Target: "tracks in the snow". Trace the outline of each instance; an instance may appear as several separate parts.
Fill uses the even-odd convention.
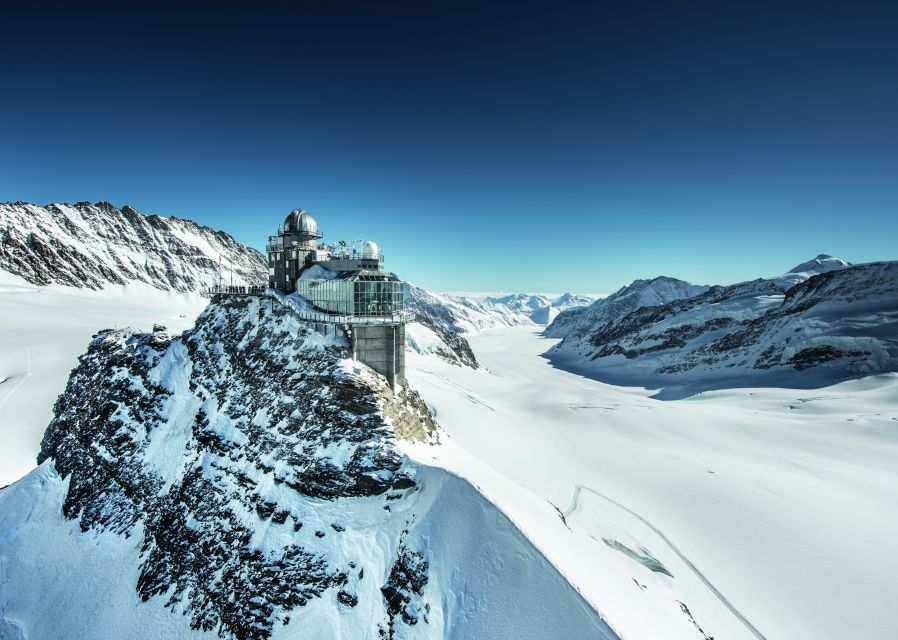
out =
[[[18,383],[10,390],[6,396],[0,403],[0,409],[1,411],[8,401],[13,395],[32,375],[30,364],[30,347],[27,351],[27,359],[26,372]],[[2,382],[6,382],[10,378],[5,378]]]
[[[615,506],[643,523],[664,541],[670,548],[693,572],[696,576],[739,621],[759,640],[766,640],[765,636],[746,619],[735,607],[678,548],[664,533],[640,515],[632,510],[586,485],[577,484],[572,495],[571,502],[568,508],[561,513],[566,523],[568,518],[580,509],[579,499],[581,491],[587,491]]]

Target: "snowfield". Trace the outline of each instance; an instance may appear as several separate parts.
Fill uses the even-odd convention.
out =
[[[896,631],[895,596],[898,588],[898,412],[898,374],[885,374],[813,390],[759,388],[706,392],[681,401],[653,400],[646,389],[611,386],[552,367],[541,355],[558,340],[541,337],[534,327],[515,327],[468,336],[483,369],[458,368],[431,356],[408,354],[409,380],[431,407],[448,437],[438,449],[411,448],[420,460],[443,465],[473,482],[522,529],[624,638],[760,638],[791,640],[893,640]]]
[[[190,328],[209,300],[198,295],[167,292],[139,283],[97,291],[52,285],[47,287],[34,286],[15,276],[0,271],[0,487],[13,482],[33,468],[43,433],[50,421],[56,397],[64,391],[70,371],[78,364],[78,358],[85,350],[93,335],[102,329],[129,326],[149,332],[157,322],[174,334]]]

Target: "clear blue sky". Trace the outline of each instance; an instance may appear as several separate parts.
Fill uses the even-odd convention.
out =
[[[898,11],[897,3],[488,3],[423,1],[373,3],[183,4],[179,7],[40,3],[37,9],[5,9],[0,51],[0,200],[53,201],[106,200],[147,212],[193,218],[259,247],[291,208],[302,207],[316,215],[328,239],[372,238],[384,246],[388,266],[413,282],[437,290],[612,291],[636,278],[665,274],[703,283],[726,283],[780,272],[823,251],[857,262],[898,258]]]

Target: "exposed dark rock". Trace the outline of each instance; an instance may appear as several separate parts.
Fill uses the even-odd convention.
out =
[[[843,358],[861,358],[870,355],[869,352],[861,351],[843,351],[831,346],[812,347],[806,348],[793,355],[787,362],[797,370],[803,370],[835,360]]]
[[[303,346],[311,333],[282,309],[240,299],[214,302],[198,320],[194,330],[174,339],[162,333],[140,334],[125,330],[99,332],[74,371],[43,439],[39,460],[52,459],[59,474],[70,479],[62,510],[67,518],[76,519],[82,530],[103,529],[130,536],[140,523],[143,539],[138,591],[143,600],[164,596],[167,607],[181,604],[195,629],[214,630],[223,638],[267,639],[280,612],[301,606],[331,588],[342,588],[342,604],[355,607],[358,597],[344,589],[351,568],[332,564],[330,559],[305,547],[297,536],[288,545],[264,553],[250,545],[254,530],[247,514],[299,533],[302,526],[295,505],[300,496],[325,501],[382,494],[415,486],[402,469],[392,429],[385,421],[384,409],[421,427],[422,402],[412,390],[400,399],[385,395],[377,378],[352,375],[340,366],[341,346]],[[180,442],[175,467],[149,453],[153,446],[168,446],[170,441]],[[320,447],[336,447],[347,452],[347,462],[339,465],[319,453]],[[261,490],[266,480],[280,478],[279,491],[294,492],[287,501]]]
[[[416,625],[421,618],[426,624],[429,606],[420,599],[428,580],[428,573],[429,564],[419,552],[412,551],[401,545],[386,584],[381,589],[389,614],[388,637],[393,639],[397,618],[408,625]]]

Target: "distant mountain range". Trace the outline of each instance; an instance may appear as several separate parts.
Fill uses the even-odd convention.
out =
[[[779,386],[818,387],[847,378],[898,370],[898,261],[856,265],[822,254],[780,276],[724,286],[697,286],[670,278],[642,279],[587,307],[564,312],[546,329],[546,335],[564,338],[546,354],[554,364],[615,384],[666,388],[660,397],[676,397],[707,389],[735,386]]]
[[[267,265],[265,257],[256,250],[242,245],[224,231],[217,231],[188,220],[143,214],[126,205],[120,209],[107,202],[66,204],[51,204],[44,207],[22,202],[0,203],[0,269],[18,276],[35,285],[57,284],[77,288],[100,289],[113,285],[143,282],[159,289],[182,292],[198,291],[219,281],[241,285],[267,282]]]
[[[463,335],[502,327],[546,325],[561,312],[594,302],[596,297],[568,293],[557,296],[521,293],[496,296],[475,297],[470,295],[433,293],[409,283],[406,288],[406,304],[416,311],[418,323],[409,326],[407,333],[408,348],[421,353],[434,353],[452,362],[477,368],[476,357]]]

